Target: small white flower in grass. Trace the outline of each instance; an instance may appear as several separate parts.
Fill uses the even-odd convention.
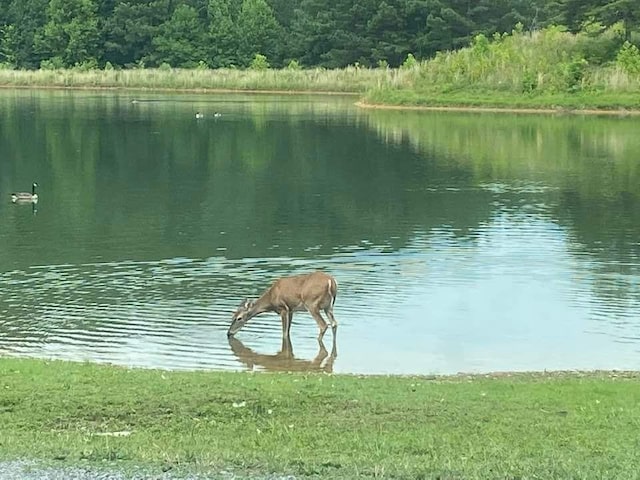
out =
[[[273,411],[272,409],[268,409],[267,412],[270,416],[273,412]]]
[[[246,406],[246,401],[241,401],[243,402],[233,402],[232,406],[235,408],[241,408]]]

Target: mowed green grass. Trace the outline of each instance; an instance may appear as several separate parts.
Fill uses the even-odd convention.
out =
[[[577,112],[595,110],[605,113],[637,113],[640,109],[640,97],[639,93],[619,92],[597,92],[541,94],[518,94],[510,92],[490,91],[474,91],[470,89],[466,91],[440,92],[421,92],[413,90],[391,89],[376,89],[367,93],[364,98],[363,105],[368,106],[427,107],[456,107],[510,109],[535,109],[545,112],[551,110],[561,113],[568,110],[572,110]]]
[[[488,376],[420,377],[369,377],[316,374],[261,374],[232,372],[172,372],[43,360],[0,358],[0,457],[4,459],[26,458],[54,462],[124,468],[142,466],[160,471],[170,469],[214,473],[226,470],[242,475],[292,474],[297,477],[348,478],[359,477],[469,479],[506,478],[638,478],[640,462],[640,374],[599,372],[584,374],[523,374]]]

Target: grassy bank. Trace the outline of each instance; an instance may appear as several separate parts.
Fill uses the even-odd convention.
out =
[[[211,90],[239,90],[317,92],[338,92],[359,93],[384,86],[401,87],[408,72],[389,69],[366,69],[349,67],[342,69],[329,70],[323,69],[244,70],[234,69],[170,69],[92,70],[87,71],[70,69],[50,70],[0,70],[0,86],[14,87],[105,88],[206,91]]]
[[[4,458],[36,458],[51,462],[112,466],[143,465],[159,471],[178,467],[194,471],[293,474],[297,476],[415,478],[637,478],[640,459],[638,429],[640,422],[640,376],[636,374],[577,374],[453,377],[445,378],[371,377],[286,374],[215,373],[183,373],[125,369],[106,366],[0,358],[0,455]]]
[[[434,88],[432,84],[427,88],[414,84],[424,66],[411,69],[367,69],[351,67],[337,70],[270,70],[262,71],[240,70],[192,70],[174,69],[114,70],[106,71],[48,70],[28,71],[0,70],[0,87],[11,88],[53,88],[104,89],[205,92],[210,91],[226,91],[347,93],[361,95],[361,106],[434,107],[494,107],[500,109],[603,110],[640,110],[640,91],[618,91],[598,90],[569,93],[565,92],[531,92],[525,93],[478,87],[472,85],[443,88]]]
[[[376,107],[387,106],[391,107],[444,108],[450,107],[473,108],[485,108],[525,110],[550,111],[560,112],[569,110],[584,111],[596,111],[622,113],[626,110],[635,113],[640,112],[640,93],[614,92],[586,92],[571,94],[548,93],[538,94],[518,94],[509,92],[489,91],[469,91],[447,92],[420,91],[389,89],[375,89],[367,93],[366,98],[360,105],[366,107]]]
[[[508,108],[595,109],[640,109],[640,52],[628,42],[620,47],[619,32],[612,30],[596,35],[587,33],[573,34],[558,28],[550,28],[532,33],[516,31],[509,35],[496,35],[491,40],[479,34],[470,46],[456,51],[439,53],[435,58],[422,62],[414,62],[408,66],[404,83],[399,85],[385,85],[369,90],[365,97],[366,103],[373,104],[415,106],[474,106]]]

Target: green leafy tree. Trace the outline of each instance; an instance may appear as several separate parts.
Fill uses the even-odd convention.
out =
[[[375,4],[369,1],[361,0],[336,0],[333,4],[331,9],[326,9],[326,3],[322,0],[304,0],[292,28],[296,47],[293,56],[301,59],[305,65],[318,65],[329,68],[337,68],[356,63],[368,64],[371,56],[371,44],[367,37],[367,29],[370,21],[375,12]]]
[[[238,60],[241,66],[248,66],[253,59],[256,53],[260,53],[271,59],[278,58],[278,44],[281,34],[281,28],[276,19],[273,11],[265,0],[243,0],[237,21],[238,43]]]
[[[267,0],[267,2],[271,8],[279,25],[286,29],[289,29],[295,18],[295,12],[301,7],[301,0]]]
[[[616,63],[623,69],[629,73],[634,74],[640,74],[640,51],[637,46],[633,45],[627,41],[625,41],[616,58]]]
[[[152,55],[155,64],[165,62],[175,67],[193,68],[206,58],[205,40],[206,36],[205,26],[201,21],[196,10],[192,7],[187,5],[179,5],[175,10],[169,20],[161,26],[159,35],[152,40],[155,50]]]
[[[370,40],[371,50],[368,61],[369,65],[377,64],[377,61],[384,60],[395,66],[398,65],[411,49],[411,39],[407,36],[406,31],[405,17],[402,12],[400,2],[387,1],[383,0],[378,6],[377,10],[367,24],[367,36]]]
[[[640,27],[640,1],[636,0],[616,0],[612,1],[608,1],[601,5],[597,6],[590,11],[596,18],[600,20],[606,25],[612,25],[618,22],[622,23],[624,30],[624,37],[626,41],[631,40],[631,31],[637,31]]]
[[[511,32],[519,22],[528,31],[554,24],[565,25],[570,31],[588,33],[591,51],[585,57],[591,62],[612,61],[625,39],[636,43],[640,29],[640,0],[333,0],[222,0],[0,0],[0,61],[21,68],[35,68],[44,61],[50,67],[109,63],[113,66],[158,65],[165,63],[177,66],[249,66],[257,53],[264,54],[275,67],[286,65],[294,59],[304,65],[336,68],[356,64],[373,67],[384,61],[391,67],[399,66],[410,51],[420,60],[433,55],[439,50],[452,50],[468,45],[476,35],[482,34],[489,38],[495,33]],[[594,32],[588,25],[602,25],[602,31]],[[603,48],[602,37],[606,35],[607,46]]]
[[[575,32],[579,31],[583,23],[587,18],[589,13],[594,7],[594,0],[559,0],[559,4],[557,8],[557,14],[555,20],[556,23],[568,27],[570,31]]]
[[[431,3],[432,11],[427,18],[426,27],[427,32],[425,36],[428,43],[429,50],[433,53],[444,50],[451,50],[463,47],[469,44],[474,33],[477,29],[472,20],[460,12],[460,7],[456,10],[453,3],[446,4],[440,0],[436,0]]]
[[[140,0],[131,0],[127,1],[119,1],[114,5],[111,15],[103,21],[104,60],[118,65],[129,66],[138,64],[149,59],[153,49],[153,38],[159,35],[161,25],[165,22],[170,11],[170,0],[156,0],[152,1]]]
[[[9,65],[15,67],[16,63],[15,51],[16,35],[16,30],[15,25],[8,25],[4,24],[0,26],[0,65]]]
[[[11,0],[0,0],[0,26],[3,26],[9,24],[9,8],[11,4]]]
[[[415,57],[412,53],[409,53],[404,61],[401,66],[401,68],[408,69],[415,68],[418,64],[418,63]]]
[[[238,36],[237,38],[236,29],[232,15],[233,10],[229,0],[209,0],[208,5],[208,14],[209,28],[206,45],[207,49],[207,57],[211,66],[215,68],[222,67],[228,67],[237,64]]]
[[[266,56],[256,53],[250,65],[250,68],[254,70],[266,70],[270,68],[270,65]]]
[[[92,0],[50,0],[46,10],[47,21],[41,31],[36,34],[34,43],[37,50],[43,53],[45,58],[59,58],[65,66],[71,66],[82,63],[92,61],[99,57],[98,44],[99,33],[98,29],[97,4]]]
[[[278,41],[278,49],[279,53],[282,58],[282,65],[286,66],[293,57],[295,48],[295,40],[291,33],[294,22],[296,17],[296,13],[300,8],[302,0],[267,0],[274,13],[276,20],[282,29],[282,33]]]
[[[330,49],[331,45],[330,40],[330,30],[335,30],[333,16],[333,12],[318,6],[318,0],[303,0],[300,8],[295,12],[291,27],[292,46],[291,57],[300,59],[302,63],[309,66],[321,64],[321,55]]]
[[[492,36],[496,32],[501,34],[512,30],[516,24],[521,23],[526,30],[534,30],[538,29],[545,24],[545,11],[544,6],[552,0],[480,0],[469,5],[466,11],[466,15],[474,26],[474,34],[481,33],[488,37]]]
[[[413,29],[418,28],[414,35],[415,40],[410,49],[421,58],[434,55],[438,51],[455,49],[468,45],[473,35],[481,31],[474,23],[470,16],[474,13],[473,5],[476,5],[477,12],[483,10],[474,2],[463,2],[459,0],[421,0],[413,3],[407,10],[407,16],[413,16],[421,22],[418,26],[414,25]],[[492,8],[492,13],[496,8]]]
[[[35,50],[34,45],[36,33],[42,30],[46,21],[46,8],[49,0],[28,0],[20,1],[14,0],[10,2],[3,2],[2,9],[4,19],[0,42],[1,47],[6,60],[17,68],[37,68],[44,56]]]
[[[550,22],[566,26],[571,31],[575,33],[581,30],[586,22],[601,22],[606,26],[610,26],[619,22],[623,24],[625,38],[629,39],[631,32],[640,29],[640,2],[635,0],[547,0],[544,6],[545,11]]]
[[[428,2],[424,0],[414,0],[406,3],[403,12],[405,19],[407,34],[410,39],[410,51],[414,53],[418,58],[424,58],[433,53],[427,37],[426,22],[431,10]]]

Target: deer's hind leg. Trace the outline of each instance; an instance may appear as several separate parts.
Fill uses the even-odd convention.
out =
[[[336,332],[338,324],[333,314],[333,310],[332,305],[324,310],[326,314],[329,319],[332,329],[334,336]]]

